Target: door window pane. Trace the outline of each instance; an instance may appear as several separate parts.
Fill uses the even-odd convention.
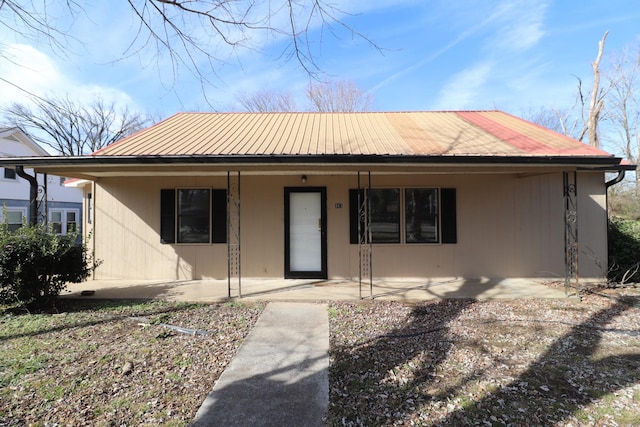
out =
[[[400,243],[400,189],[371,189],[369,192],[370,197],[371,217],[371,229],[372,243]]]
[[[210,243],[210,189],[179,189],[178,194],[178,243]]]
[[[406,233],[405,237],[406,243],[437,243],[439,239],[438,226],[438,189],[405,189],[405,223]]]

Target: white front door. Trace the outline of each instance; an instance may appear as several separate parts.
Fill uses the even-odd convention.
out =
[[[290,278],[326,278],[326,259],[325,220],[326,190],[314,188],[287,189],[285,191],[285,207],[286,211],[285,230],[285,254],[286,258],[285,277]]]

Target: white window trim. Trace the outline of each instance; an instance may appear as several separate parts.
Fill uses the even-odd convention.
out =
[[[18,177],[17,173],[14,168],[13,170],[15,175],[14,174],[14,178],[9,178],[5,177],[5,170],[8,169],[13,169],[4,167],[2,169],[2,173],[0,176],[0,180],[7,182],[16,182],[18,181]]]
[[[48,218],[49,224],[53,224],[54,222],[52,219],[53,213],[57,212],[61,212],[61,233],[55,233],[61,235],[66,235],[68,231],[67,212],[74,212],[76,221],[75,220],[76,227],[76,231],[79,227],[79,209],[73,208],[50,208],[49,211]]]
[[[27,208],[25,207],[3,207],[0,211],[0,222],[4,223],[5,219],[4,214],[6,212],[19,212],[21,215],[21,224],[25,223],[27,216]],[[12,224],[16,224],[14,223],[9,223]]]

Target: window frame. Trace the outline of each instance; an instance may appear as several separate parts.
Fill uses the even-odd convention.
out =
[[[60,224],[60,232],[55,231],[57,235],[67,235],[71,233],[75,232],[79,230],[79,209],[75,208],[50,208],[48,215],[48,222],[52,229],[54,228],[54,224]],[[60,213],[61,221],[53,221],[53,213]],[[72,212],[75,216],[75,221],[69,221],[68,214]],[[73,230],[69,230],[69,224],[73,224],[75,225]]]
[[[17,181],[18,176],[16,170],[13,168],[3,167],[3,173],[2,177],[4,180],[11,181]],[[7,172],[8,172],[10,171],[9,175],[11,175],[12,176],[7,176]]]
[[[14,232],[26,223],[27,217],[27,207],[4,207],[0,213],[0,221],[4,224],[6,219],[5,214],[12,213],[20,213],[21,218],[19,223],[15,222],[8,222],[6,223],[9,228],[9,232]],[[18,227],[11,227],[16,225]]]
[[[161,244],[182,245],[207,245],[223,243],[227,244],[227,190],[213,187],[178,187],[174,188],[164,188],[160,189],[160,227],[159,232]],[[180,212],[180,191],[205,190],[209,192],[207,225],[208,229],[208,237],[207,241],[195,242],[197,241],[181,241],[180,227],[180,221],[188,216]]]
[[[428,186],[411,185],[407,186],[396,186],[372,187],[371,190],[387,190],[391,189],[399,191],[399,214],[400,218],[399,229],[400,238],[398,242],[377,242],[373,238],[371,244],[376,245],[403,245],[412,246],[437,245],[457,243],[457,220],[456,189],[437,186]],[[435,229],[437,236],[436,241],[426,241],[412,242],[407,240],[408,224],[406,199],[408,190],[430,190],[435,191],[437,197],[436,201],[437,207]],[[360,244],[358,233],[358,208],[357,203],[359,190],[363,193],[369,189],[349,189],[350,211],[349,215],[350,237],[350,244]],[[369,244],[368,236],[364,235],[364,243]],[[361,226],[361,233],[364,233],[364,227]]]
[[[176,243],[181,244],[211,244],[211,221],[212,192],[210,188],[180,188],[176,190]],[[201,196],[196,196],[196,211],[187,210],[186,201],[182,200],[182,195],[187,194],[192,192],[197,193],[206,192],[206,200],[202,206],[200,206]],[[191,229],[193,225],[205,226],[206,232],[206,241],[202,241],[205,236],[205,232],[194,232],[186,233],[184,230],[188,224]],[[196,237],[190,239],[184,237],[188,234]],[[206,213],[201,211],[202,207],[206,208]],[[199,223],[203,221],[203,225]]]

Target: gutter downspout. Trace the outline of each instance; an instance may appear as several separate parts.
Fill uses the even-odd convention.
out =
[[[34,176],[29,175],[24,171],[24,167],[22,165],[18,165],[15,169],[18,176],[26,180],[30,183],[29,211],[29,223],[32,225],[36,225],[38,221],[38,208],[37,204],[38,184],[36,176],[37,175],[34,171]]]
[[[626,171],[622,169],[618,171],[618,175],[613,179],[605,183],[606,189],[622,181],[625,177]]]

